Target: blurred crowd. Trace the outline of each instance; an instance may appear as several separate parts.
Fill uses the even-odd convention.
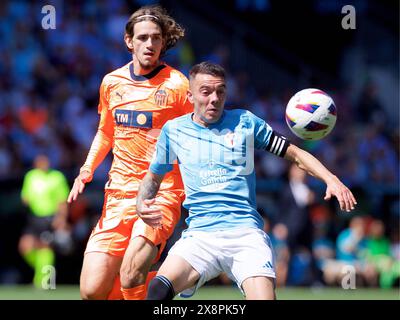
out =
[[[186,40],[164,57],[166,61],[186,74],[192,64],[204,60],[210,60],[223,65],[228,72],[228,108],[247,108],[266,121],[276,130],[311,152],[354,191],[359,203],[355,216],[346,216],[338,210],[334,203],[323,203],[323,185],[314,179],[306,177],[283,161],[265,153],[256,153],[256,167],[259,184],[259,208],[265,219],[265,229],[271,236],[277,252],[278,285],[306,285],[317,283],[339,286],[342,267],[349,264],[355,265],[364,285],[387,287],[393,286],[399,276],[399,202],[398,195],[399,173],[399,122],[391,118],[391,114],[378,98],[378,87],[372,81],[366,81],[361,94],[354,99],[351,87],[323,88],[332,96],[338,108],[338,121],[332,133],[321,141],[308,142],[300,141],[291,134],[284,120],[286,103],[295,92],[290,87],[281,92],[274,92],[269,88],[255,89],[249,70],[238,70],[230,64],[228,46],[221,45],[211,49],[208,55],[198,55]],[[77,173],[85,158],[97,128],[98,119],[97,108],[99,86],[104,75],[130,61],[131,57],[123,43],[123,31],[130,12],[128,1],[118,0],[98,1],[59,1],[60,6],[54,1],[57,11],[57,29],[44,31],[41,27],[41,5],[24,1],[13,1],[0,3],[0,170],[0,183],[15,179],[21,180],[39,153],[49,156],[51,166],[63,172],[70,179]],[[86,238],[89,227],[82,228],[78,221],[88,206],[78,202],[70,219],[76,227],[81,239]],[[94,177],[104,182],[111,160],[109,156]]]

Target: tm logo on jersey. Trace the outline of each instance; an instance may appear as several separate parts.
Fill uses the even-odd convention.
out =
[[[117,125],[121,125],[127,127],[151,128],[152,128],[152,112],[145,111],[125,110],[117,109],[115,112],[115,120]]]

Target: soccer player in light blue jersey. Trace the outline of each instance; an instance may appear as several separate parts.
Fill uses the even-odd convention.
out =
[[[150,168],[140,185],[137,200],[137,212],[143,221],[154,228],[162,228],[161,222],[162,214],[157,204],[161,204],[157,192],[165,174],[171,170],[174,162],[178,161],[185,189],[186,197],[183,205],[189,210],[187,221],[188,227],[169,252],[157,275],[150,284],[147,299],[158,300],[170,300],[178,293],[182,296],[190,296],[204,283],[224,272],[235,281],[247,299],[275,299],[274,283],[275,275],[273,254],[270,239],[262,229],[263,221],[256,209],[254,157],[254,149],[263,149],[277,156],[293,161],[302,169],[325,182],[327,186],[325,200],[336,196],[342,210],[351,211],[357,202],[350,190],[312,155],[290,143],[286,138],[272,129],[267,123],[250,112],[242,109],[224,110],[226,95],[225,72],[219,65],[203,62],[193,67],[190,72],[190,88],[188,94],[189,99],[194,105],[194,112],[167,122],[162,128]]]

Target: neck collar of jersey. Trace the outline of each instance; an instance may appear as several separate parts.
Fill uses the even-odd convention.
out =
[[[191,120],[195,125],[204,129],[211,129],[216,126],[220,124],[223,120],[225,116],[226,111],[224,109],[221,115],[221,116],[217,122],[207,125],[209,126],[204,126],[201,124],[195,121],[194,120],[194,112],[193,112],[189,115]]]
[[[133,64],[132,62],[129,66],[130,75],[133,80],[138,81],[145,81],[149,80],[157,75],[160,71],[166,67],[166,65],[162,64],[161,64],[154,69],[154,70],[147,74],[143,75],[135,75],[134,72],[133,68]]]

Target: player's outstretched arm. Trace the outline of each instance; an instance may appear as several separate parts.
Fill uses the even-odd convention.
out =
[[[315,157],[306,151],[290,143],[285,155],[285,158],[296,163],[298,167],[304,170],[309,174],[325,182],[327,186],[326,193],[324,200],[329,200],[332,196],[336,197],[340,205],[340,210],[349,212],[354,209],[354,208],[357,203],[355,198],[350,190]]]
[[[155,198],[162,182],[164,175],[153,174],[150,169],[140,184],[138,192],[137,201],[137,214],[145,223],[154,228],[162,228],[162,212],[157,206],[153,206],[155,203]]]

